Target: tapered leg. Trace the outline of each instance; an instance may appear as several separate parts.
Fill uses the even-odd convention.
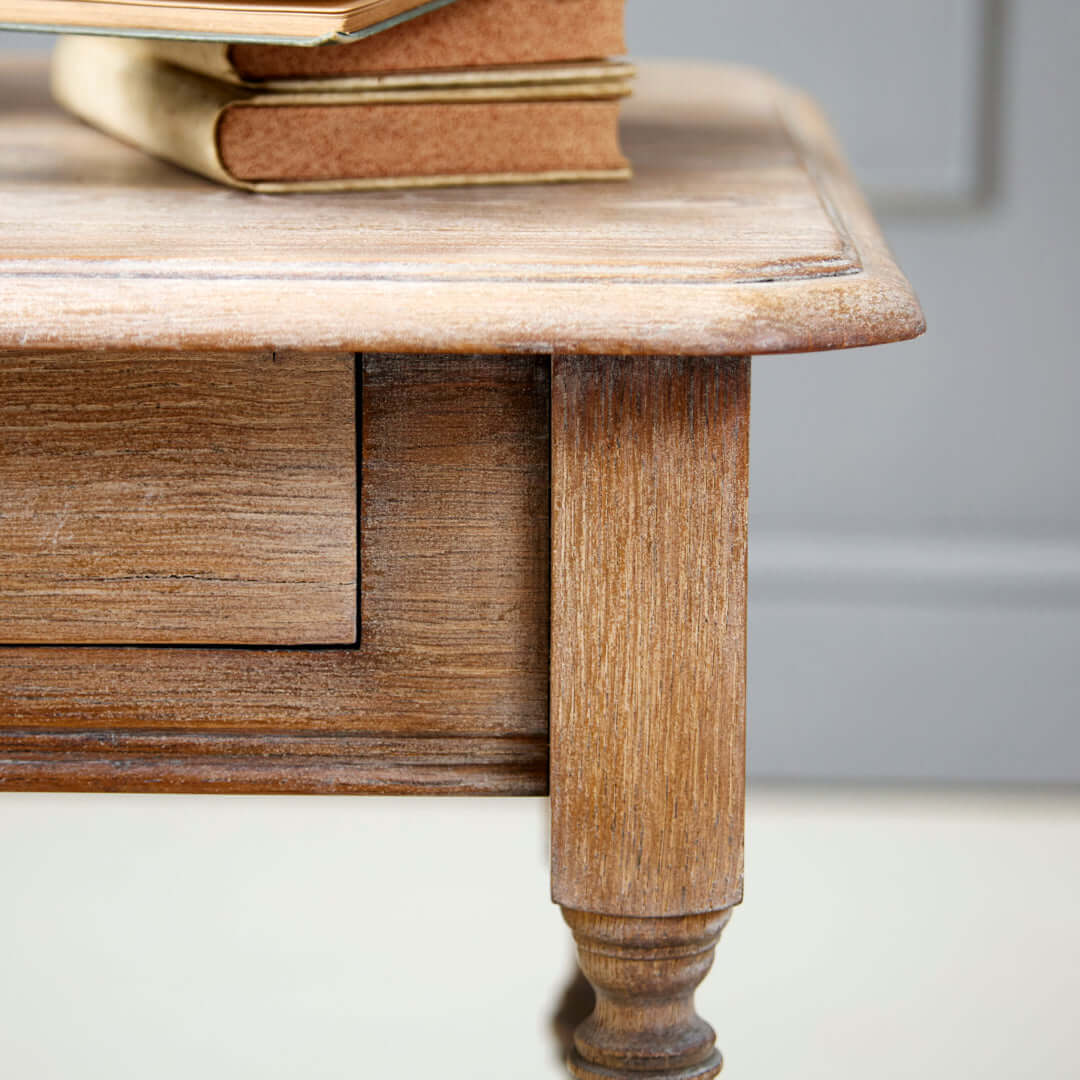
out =
[[[553,895],[575,935],[582,969],[596,991],[596,1009],[576,1030],[568,1067],[576,1078],[695,1080],[716,1075],[722,1064],[712,1029],[694,1012],[693,993],[711,966],[715,944],[742,892],[749,361],[741,358],[554,358],[552,389],[552,635],[551,762]]]

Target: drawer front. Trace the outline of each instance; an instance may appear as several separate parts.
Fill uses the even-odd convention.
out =
[[[356,447],[353,356],[241,355],[69,355],[0,358],[0,642],[14,644],[279,645],[352,643],[357,635]]]

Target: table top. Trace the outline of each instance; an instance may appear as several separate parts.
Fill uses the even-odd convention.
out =
[[[50,104],[43,61],[21,58],[0,66],[0,349],[209,348],[284,348],[419,352],[576,352],[598,354],[760,354],[870,345],[914,337],[925,328],[917,299],[889,253],[820,113],[808,99],[754,70],[687,64],[643,65],[635,96],[624,109],[623,142],[637,175],[628,183],[271,196],[225,190],[88,128]]]

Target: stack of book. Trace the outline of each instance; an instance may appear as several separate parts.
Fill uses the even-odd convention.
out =
[[[627,178],[630,169],[618,146],[619,100],[629,93],[633,69],[623,61],[624,0],[401,0],[353,0],[352,13],[362,7],[367,26],[342,21],[328,29],[324,17],[333,0],[315,4],[325,21],[312,20],[303,33],[292,23],[279,34],[273,16],[295,15],[297,5],[247,0],[240,11],[250,23],[253,7],[269,7],[260,32],[250,28],[227,31],[211,20],[173,31],[189,40],[141,36],[162,31],[136,25],[127,36],[64,36],[54,54],[52,84],[56,101],[91,124],[145,150],[225,184],[257,191],[325,190]],[[189,0],[186,6],[208,8],[213,0]],[[164,5],[176,26],[176,0]],[[16,0],[22,4],[56,4],[58,0]],[[100,8],[134,6],[89,0]]]

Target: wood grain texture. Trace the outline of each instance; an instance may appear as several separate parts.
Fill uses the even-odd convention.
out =
[[[592,358],[558,356],[552,363],[552,615],[551,700],[552,888],[555,901],[570,909],[635,917],[667,917],[719,911],[739,902],[742,888],[749,360],[734,359]]]
[[[581,969],[595,990],[595,1009],[576,1029],[567,1061],[569,1072],[578,1080],[708,1080],[719,1073],[723,1064],[713,1029],[695,1013],[694,992],[712,966],[715,947],[731,911],[662,919],[634,919],[564,909],[564,917],[574,933]]]
[[[316,650],[85,648],[0,648],[0,788],[98,790],[543,794],[547,788],[549,553],[548,365],[545,357],[365,357],[362,363],[361,636],[360,647]]]
[[[172,644],[343,644],[355,642],[357,629],[356,454],[353,356],[60,354],[44,357],[24,355],[0,357],[0,642],[60,644],[109,643]]]
[[[47,791],[257,794],[500,795],[544,795],[548,760],[546,740],[540,736],[383,736],[372,734],[314,735],[253,732],[233,734],[109,730],[89,731],[0,731],[0,790]]]
[[[227,193],[91,130],[42,103],[42,65],[7,59],[0,69],[0,141],[8,150],[0,162],[0,348],[284,348],[436,352],[745,355],[875,344],[915,336],[924,328],[919,304],[891,258],[820,114],[807,100],[758,73],[683,64],[643,68],[635,97],[626,106],[622,142],[637,174],[632,184],[258,199]]]

